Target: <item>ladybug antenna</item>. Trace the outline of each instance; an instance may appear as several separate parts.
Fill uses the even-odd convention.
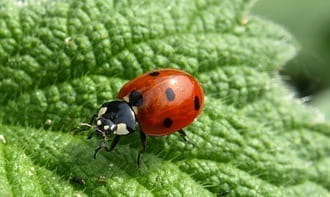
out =
[[[80,123],[80,126],[86,126],[91,128],[95,128],[97,127],[87,123]]]
[[[97,128],[97,126],[86,123],[80,123],[80,126],[84,126],[95,129],[95,131],[90,133],[87,138],[87,139],[91,139],[94,135],[97,131],[98,132],[101,133],[104,138],[106,138],[105,133]]]
[[[86,123],[81,123],[78,125],[80,126],[73,129],[75,133],[79,133],[83,132],[87,130],[89,130],[89,128],[95,128],[96,130],[96,127],[90,124]],[[80,128],[83,127],[85,128]]]

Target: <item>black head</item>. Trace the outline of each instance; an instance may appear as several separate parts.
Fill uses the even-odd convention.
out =
[[[112,102],[107,102],[103,104],[99,109],[97,114],[95,114],[89,124],[85,123],[81,124],[95,129],[95,131],[89,134],[87,139],[91,139],[94,135],[98,137],[103,139],[95,150],[94,155],[94,160],[99,150],[105,147],[107,151],[112,151],[119,141],[121,135],[126,135],[130,134],[135,131],[136,119],[135,114],[131,106],[127,102],[123,101],[110,101]],[[113,139],[109,148],[108,149],[105,143],[108,139],[108,136],[112,134],[112,132],[115,136]]]
[[[102,118],[104,117],[100,117],[96,119],[96,123],[95,128],[96,126],[95,135],[101,138],[104,138],[112,133],[116,130],[117,126],[115,123],[113,123],[110,119]]]
[[[136,123],[136,118],[133,110],[127,102],[123,101],[110,101],[112,102],[107,102],[102,105],[99,109],[94,124],[96,129],[94,134],[100,137],[104,138],[112,133],[118,135],[126,135],[134,132]]]

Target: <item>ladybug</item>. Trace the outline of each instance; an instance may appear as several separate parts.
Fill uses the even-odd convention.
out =
[[[123,86],[119,92],[118,96],[118,100],[107,102],[101,105],[97,112],[92,118],[89,124],[82,124],[86,126],[92,127],[96,130],[88,135],[88,139],[91,139],[94,135],[104,139],[95,150],[94,155],[94,159],[100,149],[104,148],[107,151],[112,151],[116,146],[122,136],[135,132],[135,127],[138,122],[142,147],[137,156],[137,164],[140,165],[140,156],[145,150],[146,136],[164,136],[178,131],[186,142],[186,134],[182,129],[192,123],[202,111],[204,102],[204,94],[201,86],[197,80],[189,74],[183,71],[175,69],[160,69],[143,74],[130,81]],[[109,147],[105,145],[111,133],[114,137]]]

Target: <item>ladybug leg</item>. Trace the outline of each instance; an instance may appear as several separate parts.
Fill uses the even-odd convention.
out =
[[[107,147],[105,147],[105,149],[107,152],[111,152],[117,145],[120,140],[120,135],[116,135],[114,139],[112,141],[109,148]]]
[[[195,147],[195,145],[187,139],[187,134],[183,131],[185,130],[181,129],[178,131],[183,140],[187,143],[190,144],[194,147]]]
[[[105,141],[101,141],[99,145],[94,151],[94,153],[93,158],[96,159],[96,156],[99,151],[103,148],[105,147]]]
[[[141,156],[144,151],[145,153],[146,145],[146,135],[140,128],[140,139],[142,147],[141,148],[138,153],[136,163],[137,161],[137,166],[140,167],[141,160]]]

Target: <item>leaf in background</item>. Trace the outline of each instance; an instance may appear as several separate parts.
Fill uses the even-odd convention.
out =
[[[315,96],[315,97],[311,103],[311,105],[316,107],[325,115],[325,119],[328,121],[330,121],[330,107],[329,103],[330,97],[330,89],[328,89],[326,90]]]
[[[298,89],[297,94],[301,97],[315,95],[325,89],[330,88],[330,55],[329,57],[330,49],[330,1],[326,0],[316,0],[312,1],[306,0],[293,0],[289,1],[285,0],[278,0],[276,1],[260,1],[255,5],[254,9],[257,14],[266,17],[283,25],[294,35],[301,45],[300,53],[291,61],[287,65],[282,71],[282,74],[287,76],[287,80]]]
[[[228,1],[224,0],[138,1],[113,1],[72,0],[68,1],[49,1],[27,4],[7,1],[0,4],[0,63],[1,119],[0,132],[8,142],[0,145],[0,193],[9,196],[25,195],[30,196],[54,195],[63,196],[79,195],[144,196],[211,196],[229,192],[228,196],[286,196],[291,195],[304,196],[326,196],[330,187],[329,172],[329,124],[322,121],[315,112],[294,99],[278,78],[276,71],[296,54],[296,44],[292,37],[279,26],[247,14],[254,1],[240,0]],[[165,67],[180,68],[191,73],[202,82],[207,97],[205,111],[197,121],[186,129],[190,140],[197,146],[192,149],[185,145],[176,134],[160,138],[149,138],[146,152],[143,156],[143,167],[136,169],[135,158],[140,145],[137,135],[128,136],[113,153],[102,152],[96,160],[92,159],[93,148],[98,144],[97,140],[87,141],[84,136],[73,135],[71,129],[81,122],[86,122],[102,102],[115,98],[120,87],[128,80],[146,71]],[[73,183],[72,178],[82,178],[86,183],[81,185]]]

